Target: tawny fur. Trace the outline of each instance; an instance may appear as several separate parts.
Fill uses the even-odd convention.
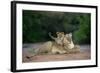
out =
[[[64,49],[66,49],[66,53],[73,53],[80,52],[80,46],[79,45],[75,45],[72,40],[72,34],[70,33],[68,34],[66,34],[63,41]]]
[[[62,45],[63,45],[62,41],[64,37],[64,33],[62,32],[57,32],[56,35],[57,33],[57,37],[53,37],[49,32],[49,36],[55,41],[49,41],[45,43],[41,46],[41,49],[40,47],[36,54],[61,54],[66,53],[66,49],[65,51],[63,47]]]
[[[72,34],[71,33],[64,35],[64,33],[62,32],[57,32],[56,35],[57,33],[57,37],[50,36],[52,35],[50,33],[49,36],[55,41],[50,41],[46,42],[41,46],[40,47],[35,55],[40,54],[58,54],[71,53],[79,52],[80,51],[80,47],[78,45],[74,45],[74,44],[72,40]]]

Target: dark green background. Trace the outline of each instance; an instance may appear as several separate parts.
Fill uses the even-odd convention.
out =
[[[73,39],[74,43],[83,44],[90,44],[91,30],[91,14],[89,13],[80,13],[64,12],[59,12],[43,11],[37,11],[27,10],[23,10],[23,43],[29,43],[42,42],[51,40],[51,39],[48,35],[49,32],[51,32],[53,36],[57,37],[56,36],[56,32],[61,32],[70,33],[70,31],[73,35]]]

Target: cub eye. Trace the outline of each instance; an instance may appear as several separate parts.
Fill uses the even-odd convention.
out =
[[[56,34],[59,34],[59,32],[56,32]]]

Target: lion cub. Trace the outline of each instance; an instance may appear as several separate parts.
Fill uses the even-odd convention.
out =
[[[64,36],[64,32],[56,32],[57,36],[58,37],[53,37],[51,34],[50,32],[49,35],[58,45],[63,45],[62,41],[65,35]]]
[[[54,41],[49,41],[44,43],[41,47],[41,49],[40,47],[36,54],[62,54],[66,53],[66,51],[63,47],[63,45],[62,41],[64,37],[64,33],[62,32],[56,32],[57,36],[58,37],[53,37],[50,32],[49,35]]]

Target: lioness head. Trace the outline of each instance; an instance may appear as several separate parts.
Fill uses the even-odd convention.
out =
[[[71,43],[72,39],[72,33],[67,34],[65,35],[67,40]]]
[[[70,34],[66,34],[63,41],[64,46],[69,47],[67,48],[72,49],[74,46],[74,44],[72,40],[72,33],[68,33]]]

